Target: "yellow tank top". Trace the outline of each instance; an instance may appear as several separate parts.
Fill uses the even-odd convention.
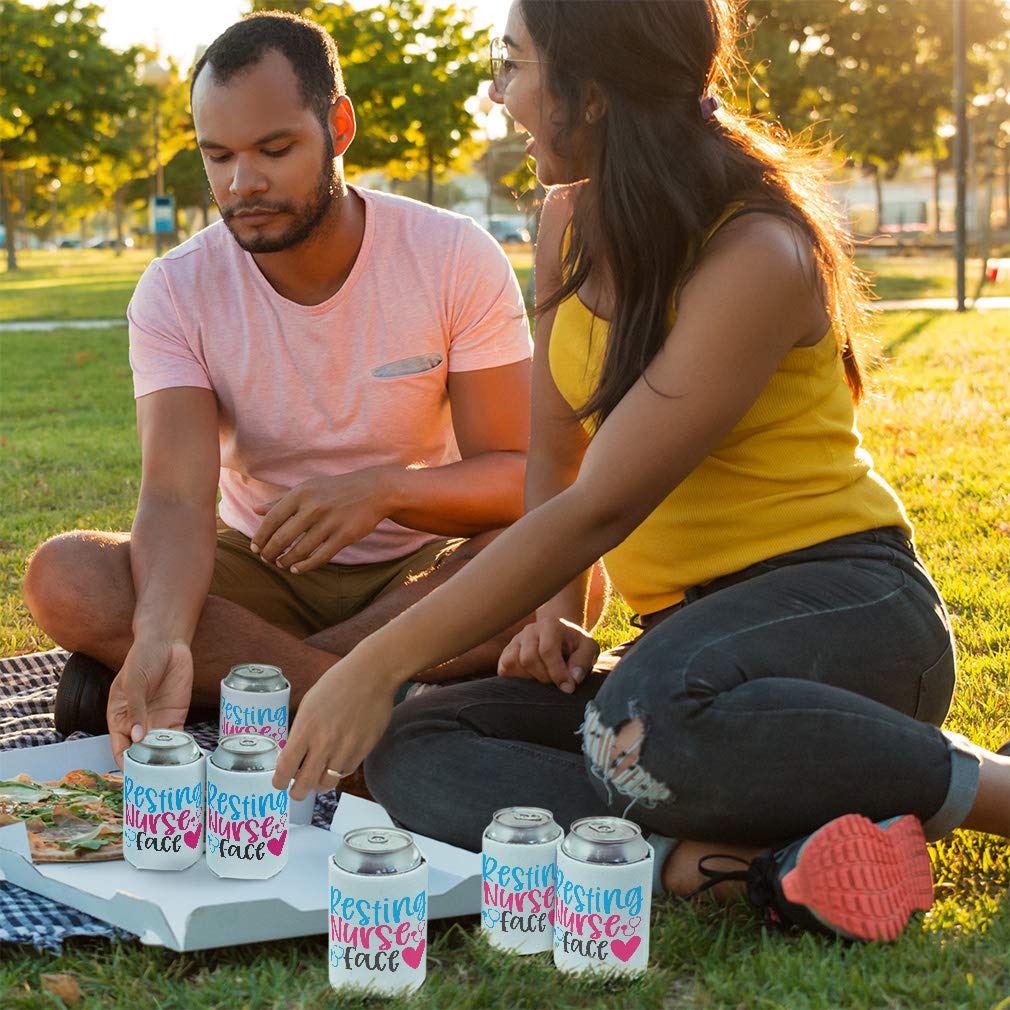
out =
[[[681,601],[685,589],[743,569],[759,561],[836,537],[884,526],[899,526],[912,533],[904,508],[890,487],[874,470],[869,454],[862,448],[844,368],[832,330],[814,346],[791,349],[754,404],[723,442],[620,544],[604,557],[614,587],[638,614],[651,614]],[[600,376],[608,327],[574,295],[559,304],[550,336],[549,365],[558,390],[575,410],[586,403]],[[591,418],[582,423],[593,434]],[[711,235],[729,214],[714,225]]]

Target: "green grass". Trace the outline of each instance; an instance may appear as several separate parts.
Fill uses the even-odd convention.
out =
[[[64,528],[129,528],[139,486],[139,457],[125,327],[97,330],[14,331],[0,333],[0,360],[4,361],[0,405],[0,483],[5,489],[0,531],[0,654],[7,655],[52,647],[37,630],[17,597],[27,552],[36,543]]]
[[[766,930],[748,909],[661,903],[654,910],[652,968],[646,978],[627,985],[571,981],[556,974],[547,955],[517,960],[489,950],[479,938],[476,918],[432,923],[428,982],[409,1006],[420,1008],[534,1007],[605,1008],[915,1008],[994,1008],[1010,994],[1010,857],[1005,843],[959,831],[932,849],[938,900],[933,912],[910,926],[894,946],[849,946],[809,936],[787,937]],[[1010,456],[1010,398],[1005,365],[1010,313],[968,314],[919,313],[885,314],[878,335],[893,357],[875,375],[876,388],[861,413],[866,442],[883,474],[898,488],[916,524],[919,548],[950,606],[959,648],[960,683],[948,725],[982,744],[999,745],[1010,733],[1006,658],[1010,653],[1010,483],[1005,462]],[[0,334],[3,381],[0,469],[5,505],[0,516],[0,651],[5,654],[49,647],[20,603],[19,582],[25,560],[35,543],[66,528],[128,526],[138,489],[138,463],[124,329]],[[130,1010],[140,1006],[194,1010],[224,1007],[310,1008],[362,1006],[361,1000],[335,995],[326,984],[326,940],[321,936],[192,954],[96,940],[68,940],[61,958],[22,947],[6,947],[0,970],[0,1006],[14,1010],[58,1005],[40,986],[41,972],[69,972],[81,983],[85,1007]],[[609,645],[627,636],[627,612],[615,607],[603,635]],[[403,1001],[373,1001],[368,1006],[407,1006]]]
[[[875,296],[881,300],[956,297],[956,270],[952,254],[940,254],[909,256],[888,256],[868,255],[864,253],[856,258],[858,265],[872,277]],[[974,297],[982,271],[981,259],[969,259],[966,263],[966,293],[969,298]],[[987,283],[982,292],[983,296],[1010,296],[1010,278],[1005,278],[998,283]]]
[[[125,318],[126,308],[138,279],[153,255],[149,250],[127,250],[118,256],[114,250],[68,250],[51,251],[22,251],[18,253],[19,270],[0,272],[0,321],[37,319],[56,320]]]
[[[0,273],[0,322],[32,319],[59,320],[123,318],[137,280],[152,256],[151,251],[129,250],[118,256],[111,250],[62,250],[54,252],[26,251],[19,253],[20,270]],[[912,257],[884,257],[862,255],[859,264],[874,277],[877,297],[884,299],[900,299],[924,297],[953,297],[955,293],[954,263],[948,255]],[[510,246],[506,250],[524,292],[532,269],[532,252],[528,247]],[[979,261],[973,260],[968,263],[967,294],[973,296],[981,269]],[[984,295],[1010,295],[1010,278],[997,284],[987,284]]]

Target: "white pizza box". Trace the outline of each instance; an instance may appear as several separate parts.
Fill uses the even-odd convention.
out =
[[[142,942],[185,951],[328,932],[328,859],[339,843],[333,835],[362,826],[391,825],[391,821],[381,806],[350,795],[342,797],[329,831],[309,825],[313,797],[292,806],[288,865],[269,880],[224,880],[213,875],[203,860],[183,872],[139,871],[123,861],[34,865],[30,859],[26,829],[22,823],[0,828],[0,877],[138,934]],[[480,904],[480,855],[420,836],[414,837],[429,861],[429,917],[434,918],[478,913]],[[42,747],[0,752],[0,778],[9,779],[22,772],[37,780],[55,780],[73,768],[114,771],[108,735]]]

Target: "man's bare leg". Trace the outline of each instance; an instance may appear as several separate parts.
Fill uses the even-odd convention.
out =
[[[87,653],[114,671],[119,671],[133,642],[132,623],[135,599],[129,555],[129,535],[86,531],[64,534],[42,545],[30,561],[24,587],[24,597],[38,625],[65,649]],[[192,643],[194,666],[193,705],[217,705],[220,682],[234,664],[253,661],[279,665],[292,684],[293,697],[299,699],[337,657],[306,644],[233,602],[213,596],[207,598]]]
[[[351,620],[303,641],[228,600],[210,595],[205,603],[192,644],[195,705],[217,705],[220,682],[235,663],[254,661],[281,666],[292,685],[292,707],[341,655],[447,579],[494,537],[487,533],[483,542],[462,544],[444,563],[407,585],[388,593]],[[42,545],[30,561],[24,588],[25,600],[39,626],[65,649],[87,653],[114,670],[120,669],[132,644],[132,619],[135,603],[127,534],[84,531],[64,534]],[[508,632],[425,675],[425,679],[440,681],[494,672],[500,652],[512,635]],[[602,610],[602,590],[596,605]]]
[[[430,570],[416,577],[406,584],[386,593],[358,614],[339,624],[307,638],[304,644],[338,655],[345,655],[356,645],[445,582],[497,537],[500,529],[475,536],[461,545]],[[532,615],[460,656],[414,677],[416,681],[434,683],[494,675],[502,651],[525,624],[532,620]],[[608,582],[601,564],[594,568],[589,590],[588,618],[593,628],[605,609],[608,593]]]

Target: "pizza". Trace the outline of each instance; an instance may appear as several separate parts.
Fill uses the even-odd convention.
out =
[[[87,862],[119,859],[123,857],[123,824],[122,777],[79,769],[71,771],[55,782],[34,782],[26,773],[9,780],[0,780],[0,827],[22,821],[26,826],[33,863]]]

